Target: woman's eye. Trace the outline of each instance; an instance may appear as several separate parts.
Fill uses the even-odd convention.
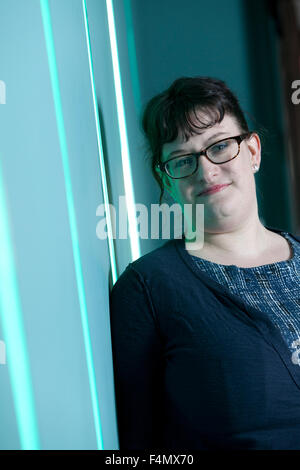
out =
[[[186,166],[190,166],[192,163],[192,159],[193,161],[192,157],[189,157],[181,159],[177,161],[176,160],[175,167],[177,168]]]
[[[213,152],[217,152],[222,151],[227,148],[228,145],[227,142],[223,142],[218,144],[217,144],[211,149]]]

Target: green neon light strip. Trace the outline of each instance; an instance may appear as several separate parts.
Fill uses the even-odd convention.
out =
[[[125,113],[122,90],[120,68],[119,64],[116,31],[115,27],[113,5],[112,0],[106,0],[106,1],[111,50],[113,67],[116,98],[118,119],[121,145],[121,149],[123,173],[125,191],[125,195],[127,208],[132,260],[134,260],[140,257],[140,247],[135,209],[135,201],[132,180],[130,164],[129,148],[127,136]]]
[[[87,365],[95,429],[98,449],[103,451],[103,444],[100,415],[99,406],[97,395],[95,372],[93,361],[91,339],[89,330],[87,310],[81,261],[78,234],[76,220],[74,198],[73,198],[71,178],[67,145],[60,92],[58,75],[54,45],[50,13],[48,0],[40,0],[40,1],[49,65],[54,102],[56,115],[58,132],[65,180],[66,196],[69,218],[71,236],[76,277],[80,308]]]
[[[7,362],[10,378],[20,442],[22,450],[40,450],[38,427],[35,408],[30,369],[30,363],[27,351],[25,330],[23,323],[22,309],[18,290],[17,277],[15,270],[13,247],[11,242],[9,217],[6,208],[6,202],[1,167],[0,168],[0,244],[1,248],[0,265],[0,316],[7,353]],[[3,428],[1,432],[6,432]]]
[[[94,114],[95,118],[97,139],[99,159],[101,173],[102,183],[102,188],[105,207],[108,237],[108,242],[110,258],[112,273],[112,277],[113,285],[117,279],[117,275],[116,260],[114,246],[113,241],[112,224],[110,215],[109,204],[109,200],[107,188],[107,182],[104,162],[103,149],[101,135],[99,116],[97,105],[94,77],[93,65],[91,49],[88,21],[86,2],[85,0],[82,0],[86,37],[87,46],[88,52],[90,76],[91,82],[93,100]]]

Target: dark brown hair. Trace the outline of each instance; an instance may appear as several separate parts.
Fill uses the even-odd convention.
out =
[[[176,139],[180,130],[186,142],[192,134],[200,134],[202,129],[206,129],[222,121],[226,113],[235,118],[242,132],[248,132],[249,128],[243,112],[236,97],[223,81],[208,77],[183,77],[174,81],[168,89],[155,96],[147,103],[143,113],[142,126],[147,141],[151,162],[151,170],[161,189],[160,204],[162,200],[164,189],[162,179],[156,169],[157,164],[161,162],[161,155],[163,145]],[[201,111],[201,116],[195,113]]]

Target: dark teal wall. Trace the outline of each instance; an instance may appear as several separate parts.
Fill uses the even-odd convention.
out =
[[[281,85],[280,66],[280,55],[277,30],[275,22],[271,16],[267,4],[270,2],[257,0],[244,0],[244,9],[245,23],[247,30],[247,53],[250,66],[250,79],[252,91],[252,103],[253,113],[259,126],[263,127],[262,133],[263,147],[263,159],[261,169],[257,176],[258,197],[262,215],[269,225],[277,226],[292,230],[292,226],[289,189],[287,168],[286,141],[284,133],[285,125],[284,121],[283,100]]]
[[[262,131],[263,145],[263,161],[260,171],[256,176],[260,214],[264,222],[268,225],[281,227],[289,230],[291,226],[284,146],[283,124],[279,78],[279,67],[277,55],[276,30],[268,11],[264,0],[177,0],[153,0],[149,1],[131,0],[132,20],[134,30],[137,67],[137,72],[132,70],[133,75],[137,73],[139,77],[139,93],[142,106],[155,94],[167,87],[172,81],[180,76],[205,75],[224,79],[237,95],[247,116],[253,116],[255,121],[248,119],[250,127]]]

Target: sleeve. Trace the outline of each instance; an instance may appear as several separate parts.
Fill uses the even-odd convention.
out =
[[[114,286],[110,296],[110,315],[116,402],[120,449],[144,449],[159,448],[161,440],[160,433],[163,427],[163,365],[162,342],[158,329],[150,296],[146,285],[141,275],[129,265]]]

